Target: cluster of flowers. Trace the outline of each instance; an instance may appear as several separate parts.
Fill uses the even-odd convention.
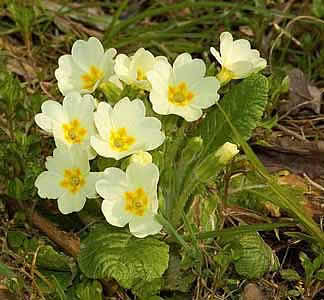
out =
[[[211,52],[223,67],[217,77],[205,77],[206,67],[202,59],[193,59],[189,53],[180,54],[171,66],[165,56],[154,57],[149,51],[141,48],[131,57],[121,54],[117,55],[116,49],[105,50],[99,40],[93,37],[87,41],[77,40],[72,47],[72,55],[65,55],[59,58],[59,67],[55,73],[59,89],[64,96],[63,104],[50,100],[43,103],[41,108],[42,112],[35,116],[35,121],[39,127],[54,136],[56,147],[51,157],[47,157],[46,166],[47,170],[39,175],[35,182],[40,198],[58,199],[58,208],[64,214],[80,211],[88,198],[96,198],[98,193],[103,199],[102,211],[107,221],[112,225],[122,227],[128,224],[131,233],[139,238],[160,232],[162,227],[155,219],[158,209],[157,186],[159,178],[159,171],[148,151],[155,149],[163,143],[165,138],[160,121],[154,117],[146,117],[145,106],[142,100],[123,98],[113,106],[105,102],[99,102],[90,94],[107,82],[113,83],[121,89],[126,85],[132,85],[149,93],[149,98],[155,112],[162,115],[175,114],[181,116],[187,121],[194,121],[202,117],[202,110],[215,104],[219,98],[218,91],[221,85],[233,79],[243,78],[264,68],[266,63],[257,50],[251,50],[249,41],[241,39],[234,42],[231,33],[223,32],[220,38],[220,53],[211,47]],[[118,168],[108,168],[103,172],[90,172],[89,160],[94,159],[97,155],[118,160],[131,155],[130,162],[125,172]],[[230,147],[235,155],[238,151],[236,147]]]

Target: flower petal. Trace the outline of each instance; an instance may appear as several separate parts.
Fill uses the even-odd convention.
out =
[[[157,199],[156,193],[157,185],[159,178],[159,171],[156,165],[152,163],[145,165],[138,164],[134,163],[133,163],[128,166],[126,171],[127,181],[132,184],[132,186],[136,187],[140,187],[144,188],[145,192],[149,194],[151,198],[156,199]]]
[[[73,60],[82,68],[84,72],[88,72],[89,67],[92,66],[98,66],[104,54],[104,49],[101,43],[98,39],[94,37],[89,37],[88,41],[78,40],[73,44],[71,53],[72,53]]]
[[[40,174],[37,178],[35,182],[35,186],[36,186],[38,190],[38,194],[41,198],[56,199],[62,195],[65,191],[60,185],[60,181],[64,178],[58,174],[50,171],[45,171]]]
[[[210,48],[211,53],[222,66],[223,62],[219,52],[213,47]]]
[[[104,172],[90,172],[87,177],[85,186],[83,190],[87,198],[95,198],[97,197],[96,186],[96,182],[97,182],[104,177]]]
[[[206,71],[206,67],[204,61],[200,59],[193,59],[192,62],[185,64],[180,67],[177,68],[175,72],[175,84],[177,84],[181,82],[185,82],[188,86],[193,84],[204,76]]]
[[[53,120],[47,116],[43,113],[39,113],[35,115],[35,121],[38,126],[42,129],[47,132],[52,133],[53,127]]]
[[[189,89],[196,95],[192,104],[194,106],[197,108],[207,108],[213,105],[217,102],[219,98],[219,94],[216,92],[220,89],[220,84],[218,80],[214,77],[204,77]]]
[[[233,38],[230,32],[223,32],[220,36],[220,51],[223,62],[223,63],[227,63],[228,58],[231,57],[233,48]]]
[[[171,109],[170,110],[171,113],[178,115],[182,117],[187,121],[190,122],[198,120],[202,115],[202,111],[201,109],[194,106],[195,105],[190,105],[183,107],[178,107],[173,105]]]
[[[58,82],[58,86],[60,91],[64,96],[74,91],[81,91],[82,87],[81,76],[85,73],[74,61],[71,55],[63,55],[58,59],[59,68],[55,70],[55,76]]]
[[[182,66],[191,62],[192,62],[192,58],[190,54],[188,53],[183,53],[179,55],[178,55],[175,60],[173,64],[173,70],[178,69],[176,68],[182,67]]]
[[[63,214],[68,214],[73,212],[77,212],[81,211],[85,204],[86,200],[86,196],[82,193],[73,194],[69,192],[65,192],[62,196],[59,197],[58,202],[58,207],[59,211]]]
[[[118,200],[114,201],[105,200],[102,202],[102,206],[101,208],[104,215],[108,223],[118,227],[124,227],[133,217],[129,214],[127,214],[124,208],[124,204],[123,201]]]
[[[145,108],[144,103],[140,99],[136,99],[132,101],[130,101],[128,97],[124,97],[124,98],[117,102],[114,107],[113,110],[113,120],[114,124],[118,124],[118,127],[127,127],[131,124],[133,125],[142,120],[145,116]]]
[[[56,122],[60,122],[64,121],[64,117],[62,109],[62,105],[55,101],[49,100],[48,100],[43,103],[41,107],[42,113],[37,114],[35,117],[35,121],[38,126],[44,130],[48,132],[52,132],[53,131],[53,127]]]
[[[119,168],[111,167],[110,168],[106,168],[104,172],[104,179],[99,181],[101,182],[101,186],[108,185],[126,185],[127,180],[126,173],[120,169]],[[96,190],[103,198],[107,198],[104,193],[105,193],[103,189],[102,191],[100,188]]]
[[[154,149],[158,147],[163,143],[165,139],[165,135],[161,132],[161,127],[162,127],[161,123],[157,118],[153,117],[146,117],[138,126],[136,129],[138,131],[137,138],[138,142],[142,144],[145,144],[145,150],[149,151]]]
[[[112,127],[113,127],[111,118],[112,112],[112,108],[108,103],[104,102],[100,102],[98,105],[97,110],[94,114],[94,118],[95,124],[101,138],[108,141],[110,131]]]
[[[158,223],[155,219],[153,215],[149,214],[145,215],[147,216],[141,217],[135,217],[131,220],[129,221],[129,225],[130,231],[133,235],[139,238],[143,238],[149,235],[153,235],[158,233],[162,230],[162,225]]]
[[[234,74],[233,79],[241,79],[246,77],[250,75],[253,70],[253,66],[251,62],[247,61],[239,61],[231,65],[230,69]]]

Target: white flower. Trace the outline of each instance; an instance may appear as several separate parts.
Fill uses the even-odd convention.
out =
[[[238,146],[234,144],[229,142],[226,142],[216,151],[215,156],[219,158],[219,162],[224,163],[222,164],[227,164],[235,155],[239,153],[239,151],[237,147]]]
[[[71,93],[63,99],[63,105],[55,101],[49,100],[44,102],[41,107],[42,113],[36,114],[35,119],[37,125],[44,130],[54,135],[55,143],[58,148],[65,147],[69,148],[75,144],[79,145],[88,152],[89,159],[92,159],[97,155],[90,146],[90,137],[96,134],[96,131],[93,118],[94,118],[94,107],[95,99],[90,95],[86,95],[82,97],[79,93]]]
[[[181,116],[188,121],[194,121],[200,118],[202,114],[202,108],[207,108],[215,104],[219,97],[217,92],[220,86],[218,80],[214,77],[205,77],[206,69],[205,63],[200,59],[192,59],[191,55],[187,53],[183,53],[177,57],[172,67],[168,62],[160,62],[156,63],[153,70],[147,73],[147,77],[153,87],[150,93],[150,100],[156,113],[164,115],[171,114],[175,114]]]
[[[213,47],[209,48],[212,54],[222,66],[222,70],[218,77],[223,82],[227,82],[232,79],[239,79],[247,77],[251,74],[259,71],[266,67],[266,60],[260,57],[260,54],[258,50],[252,49],[249,40],[241,39],[234,41],[232,35],[228,32],[223,32],[220,36],[220,53]]]
[[[142,151],[140,151],[134,154],[130,157],[130,162],[133,163],[137,163],[143,165],[144,165],[152,163],[152,157],[150,153]]]
[[[38,188],[38,194],[41,198],[58,199],[58,208],[62,214],[67,214],[79,211],[83,208],[87,198],[94,198],[97,196],[95,188],[95,184],[98,179],[102,178],[104,172],[90,172],[90,168],[87,153],[79,147],[73,146],[69,150],[56,148],[53,153],[53,157],[47,157],[46,165],[47,171],[42,172],[37,178],[34,185]]]
[[[151,85],[147,79],[146,75],[148,71],[152,70],[156,62],[162,61],[167,62],[167,58],[162,56],[156,57],[156,58],[148,51],[143,48],[139,48],[133,56],[129,57],[124,54],[119,54],[116,58],[115,71],[118,77],[127,84],[136,86],[139,88],[144,89],[149,91],[151,89]]]
[[[91,137],[91,145],[98,154],[105,157],[113,158],[117,160],[139,151],[143,151],[152,150],[160,146],[163,142],[165,137],[161,130],[161,123],[157,118],[151,117],[145,117],[145,107],[143,102],[138,99],[131,101],[126,97],[115,104],[113,108],[106,102],[100,102],[94,116],[95,124],[98,130],[99,135]]]
[[[58,81],[58,85],[59,89],[64,96],[71,92],[75,91],[82,94],[87,93],[92,93],[102,81],[108,81],[114,72],[114,57],[117,53],[115,49],[111,48],[105,52],[101,43],[96,37],[92,37],[87,40],[89,41],[78,40],[73,44],[72,51],[72,55],[64,55],[60,57],[58,62],[59,67],[55,72],[55,76]]]
[[[140,164],[133,163],[128,166],[126,173],[117,168],[108,168],[104,171],[105,177],[96,183],[96,189],[99,195],[104,198],[102,205],[102,211],[108,223],[120,227],[124,227],[128,222],[130,231],[135,236],[141,238],[154,234],[159,233],[162,227],[154,218],[158,210],[157,187],[159,176],[159,171],[156,165],[151,163],[144,166]]]

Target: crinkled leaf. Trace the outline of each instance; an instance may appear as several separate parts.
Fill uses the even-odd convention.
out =
[[[75,292],[77,299],[84,300],[102,300],[102,293],[103,291],[102,286],[100,282],[96,280],[86,280],[77,285]]]
[[[284,269],[280,271],[280,273],[281,277],[285,280],[291,281],[300,280],[300,275],[293,269]]]
[[[71,272],[71,269],[69,265],[69,258],[64,255],[60,254],[56,251],[50,246],[43,246],[45,247],[41,247],[37,255],[37,261],[36,261],[38,268],[50,270],[63,271]]]
[[[233,87],[229,91],[220,102],[220,105],[229,118],[234,126],[242,137],[242,138],[246,140],[250,138],[253,129],[255,129],[263,114],[267,102],[268,94],[268,82],[267,78],[260,74],[254,74]],[[215,151],[226,142],[233,141],[234,135],[224,116],[216,105],[212,110],[208,111],[206,118],[202,120],[201,124],[196,135],[202,137],[204,142],[204,150],[202,153],[201,157],[205,157],[206,155]]]
[[[79,265],[81,270],[87,277],[96,279],[107,278],[113,278],[117,280],[119,284],[125,288],[134,288],[143,281],[150,282],[161,277],[168,265],[169,254],[168,253],[169,249],[168,245],[152,237],[140,239],[133,236],[128,232],[122,229],[118,229],[107,225],[100,225],[95,227],[85,239],[81,241],[81,251],[79,257]]]
[[[157,278],[153,280],[148,282],[149,281],[138,281],[136,285],[132,287],[132,292],[136,295],[140,297],[140,299],[147,299],[154,296],[160,291],[162,283],[162,279],[161,278]]]
[[[163,290],[175,291],[186,292],[190,289],[192,283],[195,279],[195,275],[192,272],[183,270],[181,267],[181,262],[179,257],[175,255],[170,255],[170,258],[169,265],[168,269],[164,275],[164,279]]]
[[[266,244],[258,233],[248,233],[250,234],[245,234],[239,237],[235,240],[231,242],[233,250],[238,258],[234,262],[235,269],[237,273],[243,277],[250,279],[258,279],[262,277],[266,272],[277,270],[279,265],[277,256],[273,253],[270,247]]]

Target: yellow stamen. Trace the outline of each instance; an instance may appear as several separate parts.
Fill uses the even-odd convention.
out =
[[[171,84],[168,88],[168,101],[173,104],[177,106],[186,106],[192,101],[194,97],[194,93],[188,90],[187,85],[185,82],[181,82],[176,86],[171,86]]]
[[[147,78],[143,70],[141,69],[143,68],[138,68],[137,71],[137,75],[136,79],[139,80],[147,80]]]
[[[80,169],[78,168],[73,168],[69,169],[65,169],[64,174],[64,179],[60,182],[60,186],[66,189],[71,193],[74,194],[78,192],[85,184],[85,180],[84,177],[81,173]]]
[[[125,210],[136,216],[143,216],[148,206],[149,200],[143,188],[138,188],[134,191],[130,192],[126,192],[124,193],[125,205]]]
[[[121,152],[127,151],[130,147],[131,145],[135,143],[135,138],[127,134],[126,128],[120,128],[117,130],[112,130],[110,134],[109,141],[110,146],[114,151]]]
[[[87,129],[80,126],[80,121],[77,119],[75,119],[70,122],[71,123],[66,123],[62,124],[64,135],[65,140],[70,144],[78,144],[82,143],[84,139],[87,134]]]
[[[89,90],[93,89],[93,88],[97,82],[98,81],[102,79],[104,75],[103,71],[98,68],[94,66],[91,66],[88,72],[82,75],[81,78],[83,82],[82,88],[85,89]]]

